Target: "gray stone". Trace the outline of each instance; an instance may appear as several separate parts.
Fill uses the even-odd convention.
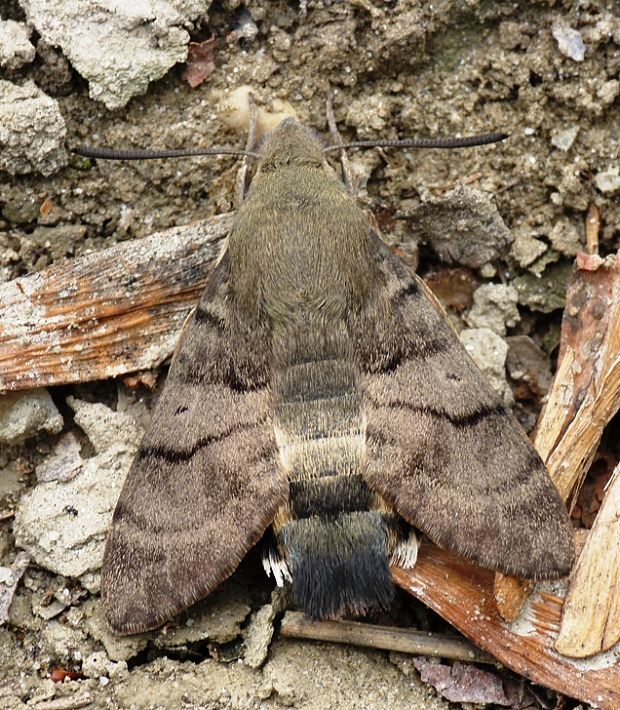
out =
[[[615,167],[606,171],[598,172],[593,179],[598,190],[604,193],[612,193],[620,190],[620,179],[619,168]]]
[[[533,236],[528,229],[521,229],[517,228],[515,231],[515,239],[511,247],[510,256],[522,267],[527,267],[534,263],[539,257],[547,251],[548,247],[545,243]]]
[[[500,396],[506,405],[513,405],[514,397],[506,378],[506,359],[508,351],[508,346],[504,339],[488,328],[469,328],[461,331],[460,336],[462,342],[469,354],[483,373],[493,388]]]
[[[10,71],[15,70],[33,61],[36,51],[34,47],[29,40],[32,30],[27,25],[11,20],[4,20],[0,19],[0,67]]]
[[[601,99],[602,104],[605,106],[611,106],[620,93],[620,81],[617,79],[613,79],[603,83],[597,90],[597,97]]]
[[[134,96],[145,93],[149,83],[160,78],[176,63],[185,61],[190,37],[186,29],[192,21],[205,14],[210,6],[210,0],[137,0],[131,3],[117,1],[108,7],[106,3],[94,3],[89,0],[19,0],[29,21],[46,42],[60,47],[75,69],[88,81],[91,98],[102,102],[110,109],[122,107]]]
[[[127,661],[134,657],[146,647],[151,635],[146,633],[123,636],[115,635],[105,620],[100,600],[89,599],[82,605],[80,618],[72,619],[74,625],[84,626],[89,636],[102,644],[108,657],[113,661]]]
[[[10,82],[0,80],[0,169],[15,174],[38,172],[48,176],[67,164],[67,156],[64,146],[66,131],[65,123],[59,109],[58,102],[39,90],[33,82],[27,82],[20,87]]]
[[[489,328],[499,335],[504,336],[508,327],[513,327],[520,321],[520,315],[517,308],[518,294],[515,288],[499,284],[486,284],[478,288],[474,293],[474,303],[466,318],[467,323],[473,328]]]
[[[136,418],[128,413],[116,412],[101,403],[90,403],[69,396],[66,401],[75,413],[74,422],[86,433],[97,454],[103,453],[113,446],[126,446],[132,450],[136,450],[142,435],[142,430],[136,423]]]
[[[79,662],[91,651],[92,644],[82,628],[73,628],[53,618],[42,626],[40,634],[41,644],[41,653],[43,658],[47,657],[56,664],[69,665]]]
[[[578,62],[583,62],[585,57],[586,48],[580,33],[568,26],[564,20],[558,20],[553,23],[551,30],[552,34],[558,45],[558,48],[562,54]]]
[[[83,674],[88,678],[100,678],[105,677],[122,678],[128,674],[127,663],[124,661],[115,662],[110,660],[105,652],[101,651],[97,651],[92,653],[84,659],[81,669]]]
[[[560,131],[551,137],[551,144],[563,151],[568,151],[573,144],[579,130],[579,126],[574,126]]]
[[[540,276],[533,273],[527,273],[513,279],[512,285],[516,288],[519,294],[519,303],[539,312],[548,313],[564,307],[566,289],[572,270],[572,265],[569,261],[549,265]]]
[[[582,238],[578,229],[569,219],[561,218],[554,225],[549,235],[550,240],[554,249],[562,254],[569,256],[575,256],[583,247],[582,242]]]
[[[30,595],[24,594],[18,592],[13,598],[9,609],[8,622],[12,627],[26,631],[33,631],[38,634],[42,625],[39,619],[33,616]]]
[[[250,600],[248,590],[231,580],[202,602],[193,606],[188,610],[186,618],[179,626],[172,626],[167,629],[166,633],[157,635],[154,642],[158,648],[169,649],[181,648],[191,643],[206,640],[221,644],[227,643],[241,636],[241,626],[250,613]]]
[[[513,241],[513,237],[503,221],[496,207],[486,193],[460,186],[443,197],[430,200],[411,212],[411,226],[421,232],[420,237],[429,242],[435,251],[442,260],[449,263],[455,262],[473,268],[478,268],[502,255]]]
[[[244,655],[243,660],[245,664],[253,668],[259,668],[266,661],[271,641],[273,637],[275,612],[272,604],[266,604],[253,614],[248,625],[244,630],[243,635],[246,649]]]
[[[7,444],[13,444],[18,443],[43,431],[54,434],[59,432],[63,426],[63,418],[54,404],[50,395],[45,389],[35,389],[19,392],[10,392],[0,397],[0,443]]]
[[[100,569],[105,538],[121,488],[142,435],[129,416],[113,412],[100,404],[89,404],[72,400],[72,406],[77,409],[76,419],[85,430],[98,454],[84,461],[81,472],[71,480],[42,483],[21,498],[16,513],[14,531],[17,545],[28,551],[37,563],[46,569],[68,577],[75,577]]]

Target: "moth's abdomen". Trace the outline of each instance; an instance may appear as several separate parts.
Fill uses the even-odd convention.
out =
[[[393,516],[376,510],[377,498],[368,488],[362,477],[365,452],[365,430],[360,395],[357,389],[354,369],[343,337],[331,334],[329,340],[317,339],[316,334],[308,332],[306,339],[298,332],[280,340],[279,366],[273,381],[276,435],[281,461],[289,480],[289,500],[279,513],[274,524],[278,545],[291,573],[294,597],[307,616],[314,618],[328,618],[350,613],[357,614],[390,605],[394,592],[389,571],[390,524]]]
[[[349,614],[360,615],[369,611],[388,608],[394,596],[394,590],[390,575],[387,547],[387,531],[382,514],[375,511],[367,511],[327,516],[315,516],[294,521],[283,527],[279,534],[279,540],[286,553],[292,577],[293,595],[308,618],[334,618]]]

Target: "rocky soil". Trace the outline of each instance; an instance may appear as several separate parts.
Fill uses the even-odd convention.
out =
[[[503,130],[511,137],[499,145],[457,151],[367,150],[349,154],[363,203],[372,209],[387,241],[423,276],[446,306],[469,351],[528,429],[551,380],[565,285],[576,253],[586,247],[586,218],[599,221],[599,251],[603,256],[620,248],[620,11],[615,1],[517,2],[385,0],[322,1],[160,0],[118,4],[116,13],[93,0],[5,0],[0,8],[0,283],[41,270],[52,263],[233,208],[236,164],[229,157],[128,163],[85,160],[70,153],[79,144],[150,149],[244,144],[243,121],[234,110],[249,86],[261,108],[262,127],[287,114],[326,134],[325,100],[332,90],[338,126],[346,139],[447,136]],[[0,583],[0,604],[16,590],[6,621],[0,628],[0,708],[279,708],[447,708],[449,703],[425,685],[407,660],[396,654],[280,638],[277,622],[287,601],[263,575],[258,554],[251,553],[227,585],[162,631],[121,639],[113,636],[102,618],[98,592],[103,541],[117,492],[146,424],[153,392],[110,381],[3,395],[0,400]],[[438,629],[442,623],[402,594],[387,623],[422,623]],[[201,65],[195,58],[188,78],[185,63],[189,41],[206,44]],[[22,549],[32,561],[18,581],[23,562]]]

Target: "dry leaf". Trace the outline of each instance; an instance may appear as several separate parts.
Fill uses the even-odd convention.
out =
[[[467,665],[457,662],[452,665],[439,664],[425,657],[413,658],[412,663],[419,672],[423,682],[432,686],[445,698],[451,702],[483,704],[495,704],[510,707],[511,703],[504,692],[502,681],[498,676],[469,664]]]
[[[213,37],[200,43],[189,42],[188,55],[186,63],[186,68],[182,74],[182,78],[189,84],[191,88],[195,88],[204,82],[215,70],[214,52],[216,37]]]

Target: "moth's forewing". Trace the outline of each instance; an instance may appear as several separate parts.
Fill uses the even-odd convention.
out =
[[[388,318],[381,312],[364,314],[358,326],[361,376],[360,383],[365,402],[367,455],[365,476],[371,488],[381,494],[408,522],[422,530],[434,543],[452,550],[486,567],[527,578],[550,578],[568,575],[573,558],[572,529],[565,506],[543,463],[524,432],[475,365],[434,299],[429,299],[425,289],[378,237],[372,237],[383,274],[383,299],[389,300]]]
[[[234,571],[248,550],[260,539],[286,496],[286,482],[277,463],[278,454],[270,415],[270,398],[266,385],[245,392],[234,375],[227,327],[229,260],[225,255],[216,269],[185,332],[147,432],[121,492],[106,545],[102,573],[102,596],[107,618],[115,632],[132,633],[155,628],[208,594]]]

